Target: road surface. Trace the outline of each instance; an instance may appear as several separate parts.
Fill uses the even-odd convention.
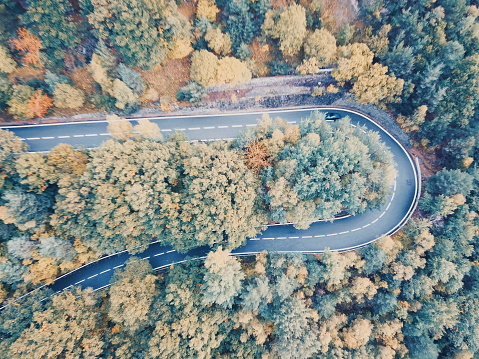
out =
[[[344,108],[323,107],[319,108],[196,116],[152,117],[146,118],[158,125],[164,134],[171,134],[177,130],[185,132],[190,140],[196,141],[225,140],[233,139],[239,132],[250,126],[255,126],[263,114],[267,113],[273,118],[278,116],[293,124],[297,124],[314,110],[337,113],[351,118],[352,124],[365,126],[369,129],[378,132],[393,154],[398,174],[392,192],[387,201],[380,209],[370,210],[363,214],[331,221],[321,221],[314,223],[306,230],[297,230],[291,225],[273,225],[256,238],[249,239],[245,245],[233,251],[233,255],[250,255],[264,251],[283,252],[320,253],[328,249],[334,251],[347,251],[362,247],[385,235],[393,234],[406,223],[414,210],[420,193],[420,177],[416,164],[403,146],[381,127],[365,115],[354,110]],[[63,143],[90,148],[96,147],[109,138],[106,121],[1,127],[11,131],[28,143],[31,151],[47,151],[58,144]],[[49,287],[58,292],[75,285],[90,287],[98,290],[108,286],[115,269],[123,267],[125,262],[130,256],[128,252],[124,251],[93,262],[60,277]],[[198,248],[186,254],[178,253],[172,248],[153,243],[142,253],[138,257],[151,263],[152,267],[159,270],[192,257],[200,259],[206,256],[209,248]],[[133,124],[139,119],[132,119]]]

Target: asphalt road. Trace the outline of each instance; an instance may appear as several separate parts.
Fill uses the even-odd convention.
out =
[[[393,154],[398,174],[391,195],[381,209],[370,210],[363,214],[331,221],[320,221],[313,224],[306,230],[297,230],[291,225],[277,225],[271,226],[256,238],[249,239],[245,245],[233,251],[233,255],[249,255],[263,251],[313,253],[320,253],[328,249],[335,251],[345,251],[355,249],[366,245],[385,235],[393,234],[406,222],[414,210],[420,191],[420,178],[415,163],[405,149],[385,130],[362,114],[353,110],[321,107],[323,108],[197,116],[153,117],[147,119],[159,125],[163,134],[170,134],[177,130],[185,131],[190,140],[203,141],[221,139],[231,139],[247,127],[255,125],[264,112],[273,117],[279,116],[291,123],[298,123],[314,110],[339,113],[344,116],[349,116],[355,125],[364,125],[369,129],[378,132]],[[11,131],[28,143],[31,151],[47,151],[61,142],[88,148],[97,147],[100,143],[109,138],[106,121],[40,125],[1,127]],[[92,287],[97,290],[108,286],[115,269],[122,267],[130,255],[124,251],[86,265],[57,279],[50,287],[56,292],[61,291],[72,286]],[[173,248],[153,243],[137,257],[150,261],[152,267],[159,270],[192,257],[199,259],[207,254],[209,248],[198,248],[186,254],[177,253]]]

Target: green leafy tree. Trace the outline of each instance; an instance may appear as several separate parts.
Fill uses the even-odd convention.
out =
[[[24,330],[28,329],[31,326],[34,313],[41,312],[51,303],[48,301],[39,301],[52,293],[52,291],[44,288],[34,292],[21,301],[21,305],[14,305],[19,303],[17,302],[4,308],[2,311],[2,319],[0,322],[0,329],[2,340],[0,343],[0,353],[8,353],[13,342],[14,342],[20,337]]]
[[[435,174],[435,175],[430,178],[426,185],[426,189],[430,194],[437,195],[442,194],[446,196],[451,196],[460,193],[465,196],[469,195],[473,188],[473,177],[469,174],[460,170],[449,170],[445,169]]]
[[[11,345],[7,352],[9,357],[29,357],[44,358],[65,356],[76,357],[101,357],[104,353],[104,343],[101,334],[96,329],[100,326],[101,318],[99,311],[99,301],[96,295],[89,289],[82,291],[66,292],[52,297],[52,303],[45,310],[36,312],[31,323]]]
[[[117,270],[111,282],[108,314],[112,321],[119,324],[131,333],[135,333],[140,329],[151,323],[151,317],[152,305],[158,292],[157,283],[157,279],[150,264],[146,261],[133,256],[126,264],[125,268]]]
[[[121,55],[125,63],[130,66],[138,66],[144,68],[150,68],[164,60],[168,52],[168,44],[179,38],[184,38],[189,29],[187,21],[176,10],[173,3],[157,3],[145,0],[123,1],[112,3],[105,0],[91,0],[93,11],[87,16],[97,35],[101,39],[109,41]]]
[[[20,237],[16,237],[12,239],[7,242],[7,247],[9,254],[21,260],[26,259],[32,259],[34,252],[38,247],[37,243],[29,239],[28,236],[22,236]]]
[[[178,189],[172,189],[180,195],[176,210],[172,212],[167,220],[168,224],[162,236],[169,239],[176,248],[185,251],[199,245],[212,245],[225,242],[225,247],[234,248],[244,243],[246,237],[254,237],[264,222],[263,217],[256,208],[256,190],[259,184],[252,171],[247,168],[240,153],[230,150],[226,144],[216,143],[209,145],[180,143],[177,153],[181,155],[181,176]]]
[[[73,246],[69,241],[62,238],[52,236],[48,237],[42,236],[39,240],[38,251],[40,255],[48,257],[52,257],[56,259],[61,262],[66,261],[71,261],[76,256],[76,252]]]
[[[212,309],[208,306],[201,305],[201,293],[198,289],[202,282],[204,269],[192,264],[185,266],[175,266],[165,282],[165,289],[162,293],[164,299],[157,305],[158,318],[149,343],[148,356],[152,358],[179,357],[185,358],[190,357],[205,358],[219,356],[223,340],[228,336],[232,329],[232,324],[227,311],[218,305]],[[235,348],[228,348],[226,351],[236,353]]]
[[[39,193],[43,192],[52,182],[54,169],[47,163],[47,158],[43,154],[37,153],[28,153],[18,156],[16,164],[16,170],[21,183],[28,185],[29,190]]]
[[[230,1],[227,1],[225,9],[225,22],[226,26],[225,31],[230,35],[232,44],[236,50],[242,44],[248,44],[252,41],[257,30],[254,26],[254,15],[249,2],[242,0],[234,0]]]
[[[86,170],[79,179],[59,188],[55,211],[51,223],[65,234],[82,238],[85,243],[102,253],[112,253],[127,247],[131,249],[140,245],[148,244],[152,237],[159,236],[168,222],[168,213],[177,206],[178,198],[171,189],[178,176],[175,168],[170,165],[174,158],[174,146],[153,141],[128,141],[122,142],[108,141],[90,153],[91,158]],[[148,181],[144,182],[145,177]]]
[[[36,195],[32,193],[24,192],[19,189],[5,191],[2,197],[5,205],[1,207],[0,218],[6,223],[12,223],[22,230],[37,228],[47,220],[51,209],[52,203],[50,198],[46,195]]]
[[[180,88],[177,92],[176,98],[180,101],[186,101],[190,102],[195,103],[201,102],[207,95],[207,91],[205,87],[196,82],[192,81],[186,85]]]
[[[116,100],[115,106],[123,111],[127,106],[135,105],[138,101],[138,95],[133,92],[124,82],[116,78],[113,82],[112,87],[111,94]]]
[[[205,261],[205,265],[206,271],[204,277],[205,284],[202,288],[203,302],[207,304],[217,304],[226,308],[232,308],[235,298],[240,293],[242,286],[242,281],[245,276],[241,268],[241,265],[236,258],[230,256],[230,252],[222,250],[221,246],[214,252],[210,252]]]
[[[263,174],[263,185],[267,190],[266,199],[272,220],[292,222],[299,228],[307,228],[311,222],[318,218],[327,219],[331,218],[343,209],[347,209],[353,214],[362,212],[368,208],[376,206],[384,201],[391,188],[395,175],[394,164],[391,155],[380,141],[378,135],[371,133],[366,135],[359,129],[351,127],[348,121],[343,121],[334,125],[334,129],[323,120],[324,115],[316,114],[301,123],[299,129],[303,136],[293,145],[285,146],[277,155],[273,166],[266,169]],[[285,136],[279,132],[276,132],[278,140]]]
[[[70,14],[73,10],[68,0],[55,1],[51,0],[27,0],[27,11],[21,15],[21,22],[40,38],[42,42],[45,55],[55,62],[63,60],[66,50],[75,48],[79,43],[79,30],[76,22],[71,18]]]
[[[28,151],[28,145],[19,138],[9,131],[0,129],[0,192],[6,187],[11,186],[14,179],[16,179],[16,171],[15,169],[16,155]]]
[[[135,93],[139,95],[143,93],[145,85],[140,73],[128,67],[122,63],[120,63],[117,69],[118,75],[123,82]]]
[[[283,302],[276,316],[277,330],[275,331],[276,339],[273,344],[273,349],[281,358],[289,358],[310,357],[317,352],[319,348],[319,344],[317,340],[318,334],[318,328],[314,324],[314,315],[309,308],[307,308],[303,301],[294,297]]]

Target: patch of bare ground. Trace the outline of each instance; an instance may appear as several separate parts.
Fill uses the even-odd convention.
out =
[[[339,31],[344,25],[349,24],[355,23],[357,20],[358,10],[358,4],[357,0],[318,0],[321,11],[321,21],[324,26],[334,32]]]
[[[423,147],[413,147],[409,149],[409,150],[412,155],[418,157],[421,170],[421,174],[423,178],[428,178],[437,172],[442,168],[438,164],[437,156],[434,151],[428,150]]]
[[[43,79],[44,77],[44,71],[46,71],[42,68],[37,68],[29,66],[19,66],[11,73],[9,75],[10,82],[14,83],[18,82],[18,79],[22,79],[23,81],[27,81],[35,79]]]
[[[178,5],[178,10],[181,14],[187,18],[189,22],[192,22],[195,16],[196,10],[196,1],[185,1]]]
[[[292,0],[271,0],[270,2],[273,9],[280,9],[288,6],[294,3],[296,1]]]
[[[247,96],[245,95],[251,90],[247,89],[241,89],[237,90],[231,89],[230,91],[226,90],[220,91],[213,91],[208,93],[208,98],[207,96],[206,101],[228,100],[232,100],[240,98]]]
[[[264,77],[269,75],[270,71],[267,65],[267,63],[273,60],[271,53],[271,49],[270,45],[266,44],[261,44],[257,37],[255,38],[250,46],[250,49],[252,53],[252,61],[248,65],[253,74],[258,77]]]
[[[177,59],[168,60],[165,64],[156,66],[149,70],[142,72],[142,74],[150,87],[155,89],[158,92],[159,96],[165,96],[173,98],[176,98],[176,94],[179,88],[185,85],[190,79],[189,71],[191,64],[187,58]]]
[[[96,88],[95,82],[91,75],[87,65],[83,67],[78,67],[72,70],[70,77],[75,87],[79,88],[88,94],[93,94],[97,91]]]

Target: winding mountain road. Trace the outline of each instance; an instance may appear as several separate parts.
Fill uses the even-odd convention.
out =
[[[207,141],[221,139],[233,139],[241,130],[256,125],[264,112],[273,117],[280,117],[293,124],[298,123],[313,111],[334,112],[351,118],[351,123],[355,125],[364,125],[370,130],[378,132],[393,154],[396,163],[397,175],[392,193],[385,204],[380,209],[370,210],[363,214],[331,221],[321,221],[314,223],[306,230],[297,230],[291,225],[273,225],[256,238],[249,239],[245,245],[233,251],[234,255],[251,255],[265,250],[279,252],[321,253],[328,249],[335,251],[346,251],[356,249],[366,245],[385,235],[393,234],[405,224],[415,209],[420,193],[420,176],[418,167],[403,146],[371,118],[355,110],[345,108],[321,107],[317,108],[198,116],[147,117],[147,119],[157,124],[165,135],[178,130],[184,131],[191,141]],[[47,151],[58,144],[63,143],[90,148],[96,147],[109,137],[106,121],[1,127],[11,131],[28,143],[31,151]],[[58,292],[75,285],[86,287],[92,287],[97,290],[107,287],[115,269],[122,267],[130,255],[126,250],[88,264],[60,277],[49,287]],[[209,248],[198,248],[185,254],[178,253],[172,248],[153,243],[137,257],[150,262],[153,268],[158,270],[185,261],[187,257],[201,259],[207,255]]]

